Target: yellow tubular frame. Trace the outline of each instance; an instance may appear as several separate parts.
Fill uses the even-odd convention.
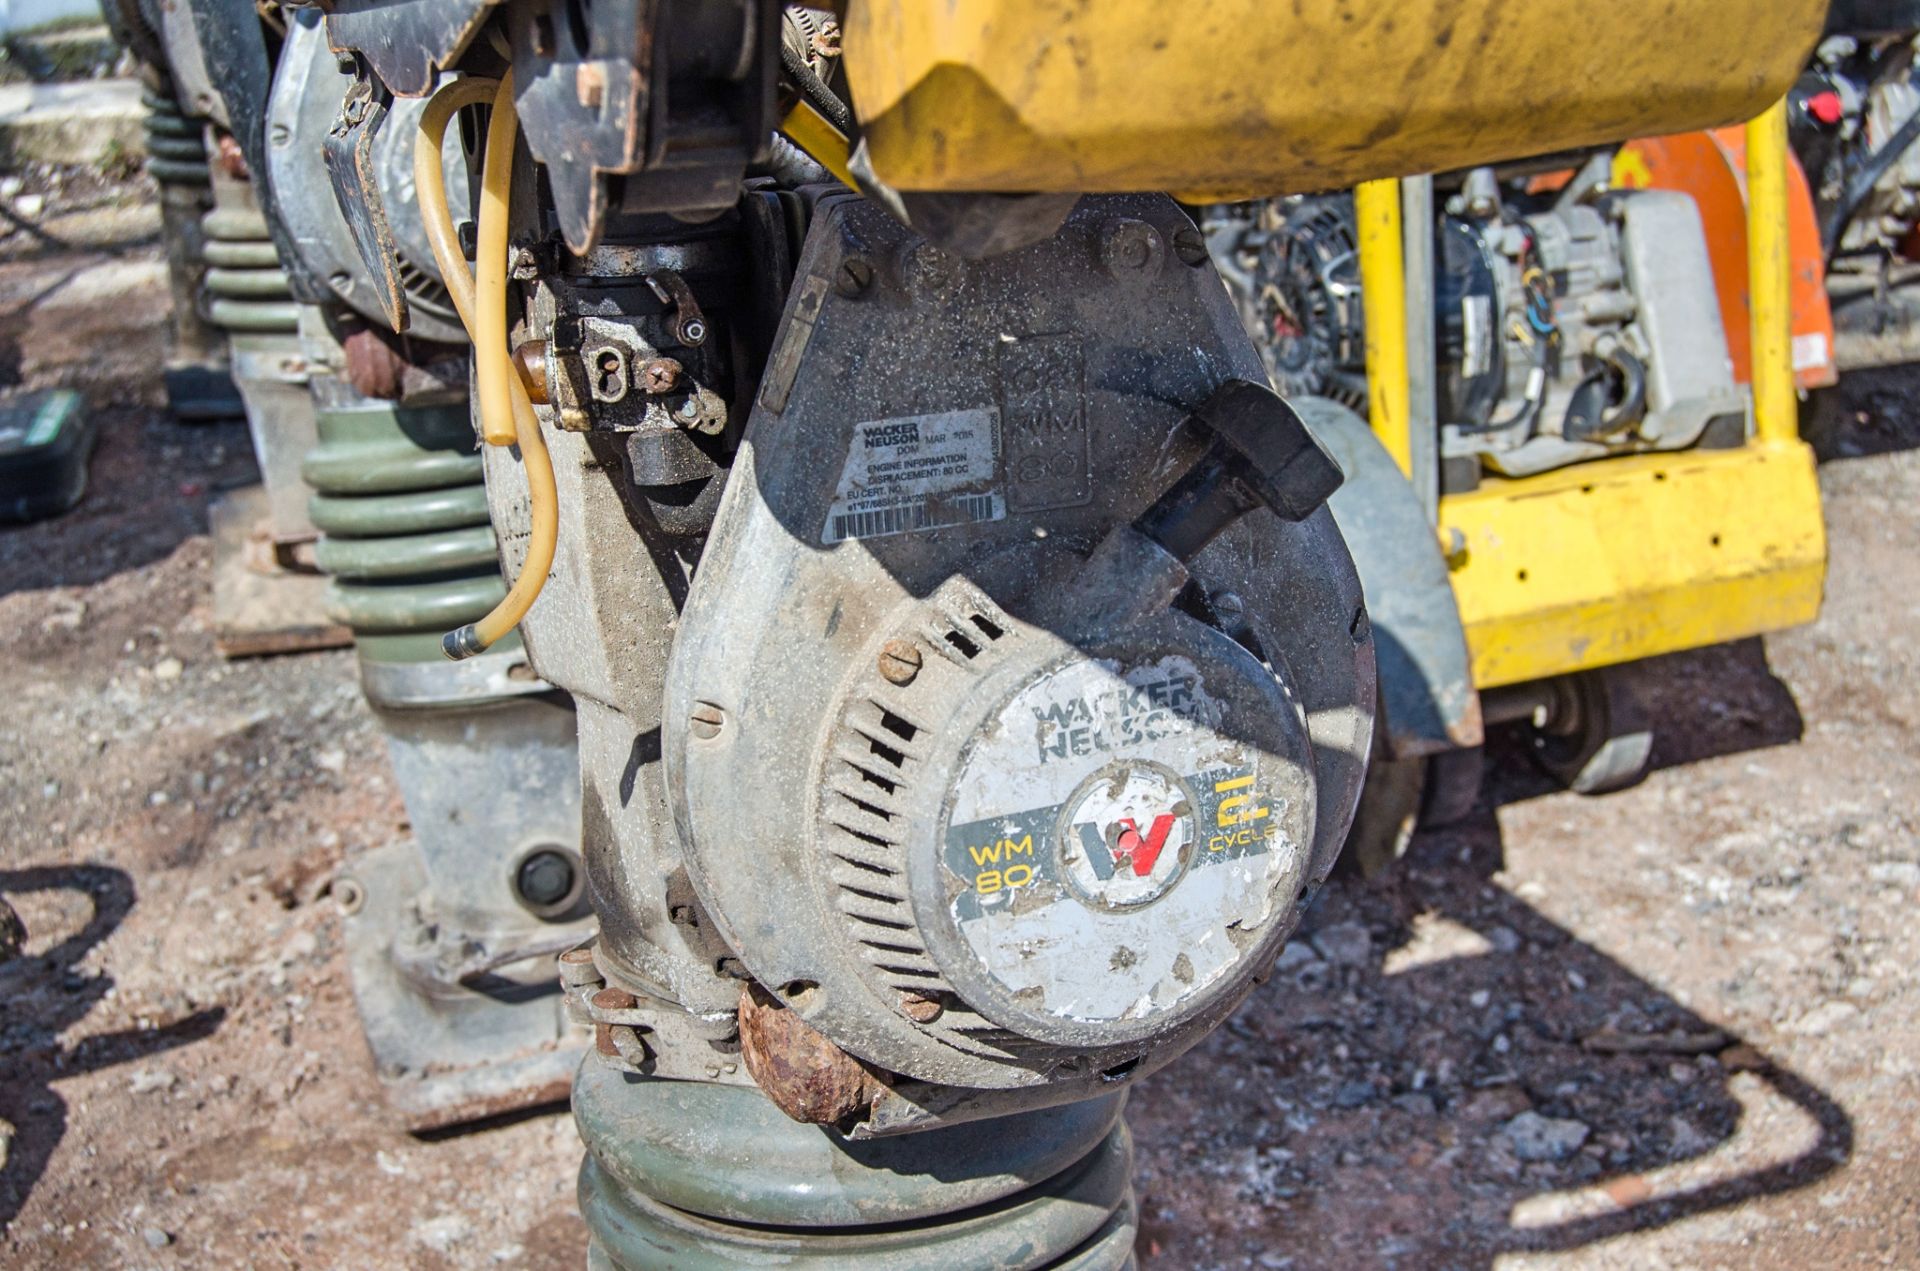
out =
[[[551,461],[526,386],[514,368],[506,338],[506,296],[507,200],[517,129],[510,72],[499,81],[471,78],[453,81],[436,92],[420,119],[414,154],[415,181],[424,224],[441,276],[475,347],[477,391],[483,438],[491,445],[518,445],[528,486],[530,530],[526,560],[506,597],[480,621],[447,634],[442,646],[450,658],[461,659],[484,651],[517,626],[542,591],[556,552],[558,527],[557,489]],[[460,251],[445,196],[442,150],[446,128],[459,109],[491,101],[493,111],[486,141],[476,281]]]
[[[1371,429],[1404,474],[1412,478],[1412,458],[1404,244],[1400,182],[1393,178],[1362,183],[1354,189],[1365,325],[1365,359]]]
[[[1797,398],[1791,351],[1791,260],[1787,174],[1788,146],[1786,104],[1783,99],[1747,125],[1749,284],[1751,304],[1752,383],[1756,437],[1763,445],[1788,446],[1797,442]]]
[[[1740,449],[1638,454],[1589,462],[1520,480],[1486,477],[1476,491],[1442,498],[1438,518],[1478,688],[1486,689],[1743,638],[1809,622],[1819,613],[1827,549],[1813,455],[1797,434],[1796,392],[1791,367],[1785,114],[1783,102],[1750,123],[1748,134],[1748,205],[1754,363],[1754,438]],[[1356,189],[1372,428],[1398,463],[1408,465],[1410,428],[1436,425],[1407,417],[1406,278],[1397,221],[1397,182],[1379,182]]]
[[[849,141],[807,101],[803,100],[796,104],[782,122],[779,131],[850,189],[858,187],[848,165]]]

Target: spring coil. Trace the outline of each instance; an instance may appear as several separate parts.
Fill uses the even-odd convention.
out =
[[[215,206],[202,220],[205,259],[208,267],[203,286],[207,319],[234,334],[292,333],[297,331],[299,311],[262,214],[249,206]]]
[[[363,657],[378,661],[438,661],[440,634],[484,616],[505,594],[486,497],[482,464],[465,402],[413,407],[361,398],[355,405],[320,405],[317,414],[318,443],[302,464],[302,477],[316,492],[309,504],[311,519],[322,536],[316,547],[316,564],[334,579],[329,590],[329,616],[353,628]]]
[[[156,184],[207,187],[210,183],[209,166],[201,124],[185,117],[172,97],[148,91],[141,97],[146,110],[144,124],[147,154],[146,169]]]

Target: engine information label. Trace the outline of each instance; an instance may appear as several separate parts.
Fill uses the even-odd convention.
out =
[[[880,420],[857,424],[822,533],[823,545],[998,520],[1007,516],[1006,499],[998,484],[1001,441],[998,411],[989,407]]]

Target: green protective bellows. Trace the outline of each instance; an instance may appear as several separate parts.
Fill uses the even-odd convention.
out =
[[[505,594],[484,487],[483,467],[464,401],[418,408],[370,401],[317,410],[318,444],[303,461],[302,476],[315,490],[309,512],[322,537],[316,548],[316,563],[334,579],[328,595],[329,616],[353,628],[363,657],[378,661],[427,661],[439,658],[439,635],[484,616]]]
[[[279,269],[277,251],[269,240],[207,240],[203,247],[202,255],[209,265],[233,269]]]
[[[202,218],[203,258],[209,266],[202,287],[207,319],[215,325],[237,334],[291,333],[298,329],[300,306],[295,302],[263,216],[255,209],[240,207],[215,207]]]
[[[1130,1183],[1131,1146],[1117,1097],[854,1143],[822,1127],[793,1123],[753,1087],[630,1077],[588,1057],[576,1078],[572,1107],[589,1152],[579,1180],[579,1205],[594,1240],[589,1265],[624,1270],[663,1265],[690,1271],[763,1265],[818,1271],[896,1271],[924,1267],[1025,1267],[1055,1271],[1113,1271],[1130,1266],[1137,1219]]]

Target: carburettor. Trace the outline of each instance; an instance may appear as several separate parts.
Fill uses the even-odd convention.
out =
[[[1469,171],[1436,228],[1438,383],[1443,458],[1454,473],[1450,486],[1469,485],[1478,466],[1515,477],[1617,453],[1742,443],[1747,433],[1747,400],[1733,378],[1699,211],[1690,196],[1668,191],[1606,191],[1609,156],[1602,152],[1546,205],[1505,189],[1492,168]]]

